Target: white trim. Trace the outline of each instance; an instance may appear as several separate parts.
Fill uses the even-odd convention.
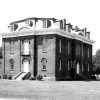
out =
[[[35,30],[23,31],[18,31],[14,32],[4,33],[0,34],[2,37],[2,38],[6,38],[17,37],[23,36],[36,35],[41,35],[52,34],[56,34],[69,38],[79,40],[85,43],[92,44],[94,43],[94,41],[86,38],[86,37],[81,36],[74,33],[69,33],[65,31],[58,29],[44,29],[40,30],[34,29]]]

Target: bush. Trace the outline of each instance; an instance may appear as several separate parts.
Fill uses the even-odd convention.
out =
[[[93,80],[96,80],[96,76],[91,76],[92,81]]]
[[[10,81],[12,79],[12,75],[9,75],[8,78]]]
[[[44,78],[43,77],[42,75],[37,75],[36,79],[40,81]]]
[[[30,77],[30,80],[36,80],[36,77]]]
[[[3,79],[7,79],[7,75],[5,73],[3,76]]]
[[[1,75],[0,78],[1,80]]]
[[[77,74],[76,75],[76,80],[86,80],[86,79],[83,75]]]
[[[72,79],[69,75],[65,77],[65,80],[72,80]]]

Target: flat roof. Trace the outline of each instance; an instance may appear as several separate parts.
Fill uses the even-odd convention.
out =
[[[60,35],[68,38],[79,40],[85,43],[89,44],[93,44],[95,41],[88,39],[87,38],[80,35],[78,35],[74,33],[69,33],[65,31],[58,29],[43,29],[39,30],[41,29],[37,30],[39,29],[33,29],[35,30],[21,31],[17,31],[5,33],[1,33],[0,36],[1,34],[2,38],[11,38],[15,37],[28,36],[33,35],[31,36],[36,35],[41,35],[54,34]]]

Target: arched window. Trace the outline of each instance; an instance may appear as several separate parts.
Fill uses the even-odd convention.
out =
[[[46,58],[43,58],[41,59],[42,67],[43,72],[45,70],[46,71],[47,59]]]
[[[14,59],[10,59],[9,61],[10,65],[10,69],[13,70],[14,68],[14,63],[15,63]]]

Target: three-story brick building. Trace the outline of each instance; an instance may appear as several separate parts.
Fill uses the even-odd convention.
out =
[[[85,27],[82,31],[76,26],[74,29],[70,23],[66,24],[66,20],[58,20],[54,18],[27,18],[27,19],[16,21],[11,23],[9,27],[11,31],[11,32],[6,33],[2,33],[2,57],[3,55],[2,63],[2,67],[0,67],[1,73],[2,74],[12,74],[13,76],[17,75],[16,79],[20,77],[20,79],[26,75],[30,72],[32,76],[36,77],[37,75],[41,75],[45,77],[49,77],[56,78],[56,79],[60,78],[64,79],[69,73],[74,80],[75,78],[76,73],[85,77],[89,77],[91,74],[92,54],[92,45],[93,41],[91,40],[90,39],[90,32],[87,32],[86,28]]]

